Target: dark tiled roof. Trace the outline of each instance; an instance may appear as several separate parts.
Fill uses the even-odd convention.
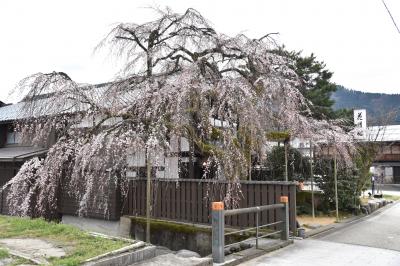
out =
[[[23,114],[22,109],[24,103],[20,102],[15,104],[3,106],[4,107],[0,107],[0,122],[12,121],[23,118]]]
[[[0,161],[23,161],[30,157],[37,156],[43,154],[47,152],[47,149],[41,148],[42,147],[22,146],[12,146],[8,147],[0,148]]]
[[[85,110],[86,107],[85,104],[81,104],[78,106],[73,106],[76,104],[71,104],[66,110],[62,111],[56,107],[51,104],[52,99],[54,96],[53,92],[48,94],[45,94],[36,96],[34,102],[39,108],[35,112],[34,117],[37,117],[49,114],[69,112],[73,112],[77,110],[77,108],[80,110]],[[32,113],[28,113],[25,109],[25,102],[19,102],[15,104],[6,105],[2,106],[0,100],[0,123],[22,119],[32,116]],[[94,97],[93,100],[96,101],[96,94],[99,101],[103,101],[99,104],[111,105],[113,101],[105,101],[104,100],[103,95],[107,87],[108,83],[100,83],[102,84],[90,85],[85,84],[81,85],[82,91],[93,93]]]

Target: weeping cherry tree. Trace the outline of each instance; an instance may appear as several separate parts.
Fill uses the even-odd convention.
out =
[[[112,57],[123,60],[124,65],[114,80],[100,86],[84,85],[74,82],[67,74],[59,72],[34,74],[18,83],[18,92],[25,94],[21,117],[16,126],[24,142],[35,145],[44,145],[52,133],[57,141],[51,146],[45,159],[40,160],[35,158],[25,163],[16,177],[9,182],[10,193],[7,199],[15,215],[41,216],[51,219],[56,217],[60,198],[60,191],[67,188],[79,202],[79,215],[86,215],[89,209],[103,210],[106,217],[109,213],[108,206],[110,187],[119,186],[124,197],[127,189],[126,167],[129,156],[145,152],[148,166],[172,152],[172,139],[183,137],[189,140],[192,154],[196,153],[204,162],[204,178],[208,178],[212,172],[215,179],[230,180],[229,187],[224,196],[225,202],[235,202],[240,196],[239,180],[247,178],[249,161],[253,157],[262,157],[268,133],[279,128],[290,131],[292,135],[324,138],[329,133],[340,139],[346,136],[340,129],[325,121],[316,121],[303,114],[307,103],[297,88],[299,81],[293,69],[293,63],[290,59],[272,52],[276,49],[275,43],[268,34],[258,39],[250,38],[242,34],[233,37],[217,32],[204,17],[195,10],[189,9],[182,15],[168,10],[158,11],[159,19],[143,24],[122,23],[113,28],[96,49],[107,49]],[[220,128],[213,125],[214,120],[222,121]]]

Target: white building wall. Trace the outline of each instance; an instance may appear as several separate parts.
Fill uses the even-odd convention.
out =
[[[170,150],[171,156],[165,156],[164,151],[160,150],[154,158],[152,158],[152,166],[156,168],[155,174],[156,178],[170,178],[172,179],[179,178],[179,159],[181,159],[184,163],[189,161],[187,157],[178,158],[178,153],[182,152],[186,152],[190,151],[189,141],[185,138],[176,136],[171,138],[170,143]],[[133,179],[138,177],[135,168],[142,167],[146,167],[146,155],[144,151],[142,152],[137,152],[132,154],[127,157],[127,164],[130,169],[126,173],[128,178]]]

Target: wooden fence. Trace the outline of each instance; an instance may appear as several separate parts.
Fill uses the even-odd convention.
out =
[[[0,214],[9,215],[9,207],[8,207],[6,198],[7,196],[7,189],[5,190],[1,189],[1,186],[0,189]]]
[[[108,208],[109,209],[105,210],[99,207],[93,207],[88,209],[84,216],[91,218],[107,220],[119,220],[121,215],[121,205],[120,192],[115,186],[111,186],[110,188],[108,200]],[[61,190],[58,200],[58,212],[60,217],[63,215],[70,215],[77,216],[79,208],[79,201],[75,197],[71,195],[65,190]],[[6,215],[10,215],[10,207],[7,202],[7,196],[9,192],[9,188],[5,187],[3,191],[0,187],[0,214]]]
[[[226,191],[232,184],[226,181],[190,179],[152,179],[152,218],[203,224],[210,224],[210,203],[213,201],[219,201],[223,200]],[[290,227],[291,231],[295,231],[296,227],[296,184],[291,182],[247,181],[240,181],[240,188],[241,194],[232,197],[237,200],[235,207],[240,208],[249,207],[279,203],[280,196],[289,196],[289,211]],[[120,200],[119,190],[114,188],[110,192],[109,213],[105,216],[101,210],[89,210],[87,217],[110,220],[118,220],[120,215],[145,216],[146,212],[146,179],[130,180],[128,194],[125,200]],[[66,214],[73,215],[77,215],[78,208],[78,204],[77,200],[67,194],[66,191],[62,191],[59,209],[60,215]],[[255,218],[254,214],[246,214],[226,218],[226,224],[237,227],[255,226]],[[281,219],[280,214],[277,210],[263,211],[260,217],[260,223],[263,224],[275,222]],[[0,194],[0,214],[9,214],[6,202],[7,189]],[[233,202],[227,202],[228,208],[232,208]]]
[[[223,200],[226,191],[231,184],[225,181],[190,179],[156,179],[152,180],[152,193],[153,197],[152,201],[152,218],[165,219],[193,223],[210,224],[210,202]],[[241,195],[237,196],[238,202],[236,207],[240,208],[249,207],[279,203],[280,196],[289,196],[289,204],[290,228],[293,233],[296,229],[296,185],[292,182],[247,181],[241,181],[240,184]],[[146,212],[146,180],[144,179],[130,181],[127,200],[124,202],[123,211],[124,215],[141,216],[145,216]],[[226,224],[237,227],[255,226],[255,214],[244,214],[234,217],[230,217],[226,220]],[[281,219],[280,214],[277,210],[271,210],[260,213],[261,224],[276,222]],[[232,202],[228,202],[232,206]]]
[[[119,191],[115,188],[111,187],[109,192],[108,199],[108,206],[107,211],[101,207],[94,206],[90,208],[88,208],[87,212],[83,215],[86,217],[105,220],[119,220],[121,215],[121,202],[120,195]],[[73,196],[68,194],[67,191],[62,191],[62,193],[59,204],[59,213],[62,215],[68,215],[77,216],[79,208],[79,201]]]

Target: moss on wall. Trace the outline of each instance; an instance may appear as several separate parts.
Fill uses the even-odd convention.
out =
[[[207,233],[211,234],[211,228],[196,226],[189,224],[172,222],[170,221],[154,219],[151,219],[150,228],[151,230],[158,231],[170,231],[179,233],[190,234],[195,234],[200,232]],[[141,225],[145,226],[146,224],[146,218],[140,217],[130,217],[132,221],[132,223]]]

